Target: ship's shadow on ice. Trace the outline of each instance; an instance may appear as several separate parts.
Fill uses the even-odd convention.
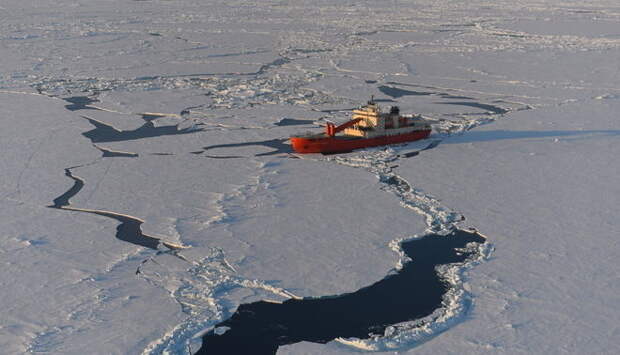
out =
[[[64,98],[63,100],[69,103],[68,105],[65,105],[65,108],[71,111],[83,110],[88,109],[93,110],[97,110],[97,108],[89,106],[90,104],[100,102],[97,99],[85,96],[73,96],[75,97]]]
[[[476,108],[481,109],[494,114],[504,114],[510,111],[498,106],[494,105],[476,102],[455,101],[453,102],[437,102],[437,104],[453,105],[458,106],[464,106]]]
[[[382,85],[378,87],[379,91],[393,98],[398,98],[406,96],[426,96],[434,94],[433,92],[417,91],[402,89],[394,87]]]
[[[455,144],[479,142],[485,142],[501,140],[530,139],[544,139],[555,138],[567,140],[567,139],[576,140],[598,138],[608,136],[620,136],[620,130],[577,130],[573,131],[565,130],[527,131],[493,130],[484,131],[470,130],[464,135],[455,136],[450,139],[446,139],[441,142],[443,144]]]
[[[284,118],[279,121],[273,124],[276,126],[282,127],[285,126],[290,126],[307,125],[312,125],[316,121],[312,120],[294,119],[288,118]]]
[[[468,262],[481,252],[475,246],[485,242],[485,238],[475,231],[455,230],[446,236],[435,234],[403,242],[401,246],[405,254],[411,258],[400,270],[369,286],[348,294],[318,298],[292,299],[279,303],[261,301],[249,304],[241,304],[231,318],[220,323],[203,337],[203,345],[196,354],[276,354],[278,347],[303,341],[326,343],[340,337],[365,339],[375,335],[383,335],[388,326],[429,316],[443,305],[443,297],[452,286],[436,271],[439,265]]]
[[[194,154],[200,154],[209,150],[225,148],[235,148],[253,146],[262,146],[271,149],[270,151],[261,153],[254,154],[253,157],[267,156],[290,153],[294,152],[291,145],[286,143],[289,138],[277,138],[279,139],[274,139],[259,141],[254,141],[239,143],[233,143],[213,145],[204,147],[202,151],[191,152]],[[207,155],[208,157],[225,159],[226,158],[241,158],[244,156],[215,156]]]
[[[162,136],[179,135],[195,133],[203,129],[178,129],[177,125],[162,126],[156,127],[153,122],[149,120],[139,128],[132,130],[120,130],[110,125],[92,118],[81,116],[84,118],[95,127],[95,128],[82,134],[94,143],[113,142],[125,141],[141,139]]]

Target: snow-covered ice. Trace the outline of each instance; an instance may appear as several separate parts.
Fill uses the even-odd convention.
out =
[[[619,223],[617,218],[620,141],[620,8],[615,1],[358,1],[172,1],[4,0],[0,5],[0,233],[2,308],[0,347],[3,353],[185,354],[200,347],[200,335],[234,313],[239,305],[263,299],[273,301],[354,292],[394,272],[406,262],[398,241],[473,226],[488,238],[476,261],[439,270],[452,285],[437,316],[423,325],[413,322],[390,326],[382,337],[336,340],[327,344],[299,343],[279,347],[278,354],[335,354],[386,350],[416,353],[620,353]],[[332,156],[292,156],[285,138],[304,130],[319,130],[324,120],[345,121],[348,111],[372,95],[383,105],[399,104],[403,113],[416,112],[436,121],[432,137],[423,141]],[[110,213],[141,221],[140,232],[162,242],[154,249],[116,238],[118,222]],[[71,209],[48,208],[75,183],[65,172],[67,168],[84,183],[80,191],[70,198]]]

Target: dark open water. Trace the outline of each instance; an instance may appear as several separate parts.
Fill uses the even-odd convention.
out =
[[[196,354],[276,354],[279,346],[303,341],[326,343],[339,337],[369,338],[372,334],[383,334],[387,326],[403,322],[415,320],[429,315],[441,306],[443,296],[449,289],[449,284],[438,275],[435,269],[438,265],[464,262],[476,252],[472,248],[468,251],[458,250],[470,243],[484,243],[485,239],[477,233],[461,230],[456,230],[446,236],[430,234],[420,239],[411,240],[403,243],[401,248],[413,260],[406,263],[401,270],[369,286],[351,293],[315,299],[309,298],[300,300],[292,299],[279,304],[262,301],[241,305],[231,317],[215,326],[231,328],[220,336],[212,331],[203,336],[203,345]]]

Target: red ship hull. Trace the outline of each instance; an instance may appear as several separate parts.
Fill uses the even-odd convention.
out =
[[[408,133],[370,138],[364,138],[341,136],[323,136],[293,137],[290,139],[294,150],[298,153],[330,153],[349,152],[357,149],[408,142],[423,139],[428,137],[431,131],[430,129],[427,130],[421,130]]]

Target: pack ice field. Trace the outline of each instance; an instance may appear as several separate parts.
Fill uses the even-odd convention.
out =
[[[110,354],[186,354],[259,353],[263,354],[440,353],[619,353],[618,203],[620,82],[620,6],[614,1],[328,1],[170,1],[4,0],[0,5],[0,260],[1,305],[0,347],[5,353]],[[394,113],[395,128],[404,129],[417,119],[432,128],[426,137],[396,144],[300,154],[291,145],[290,137],[364,132],[352,112],[371,98],[385,113]]]

